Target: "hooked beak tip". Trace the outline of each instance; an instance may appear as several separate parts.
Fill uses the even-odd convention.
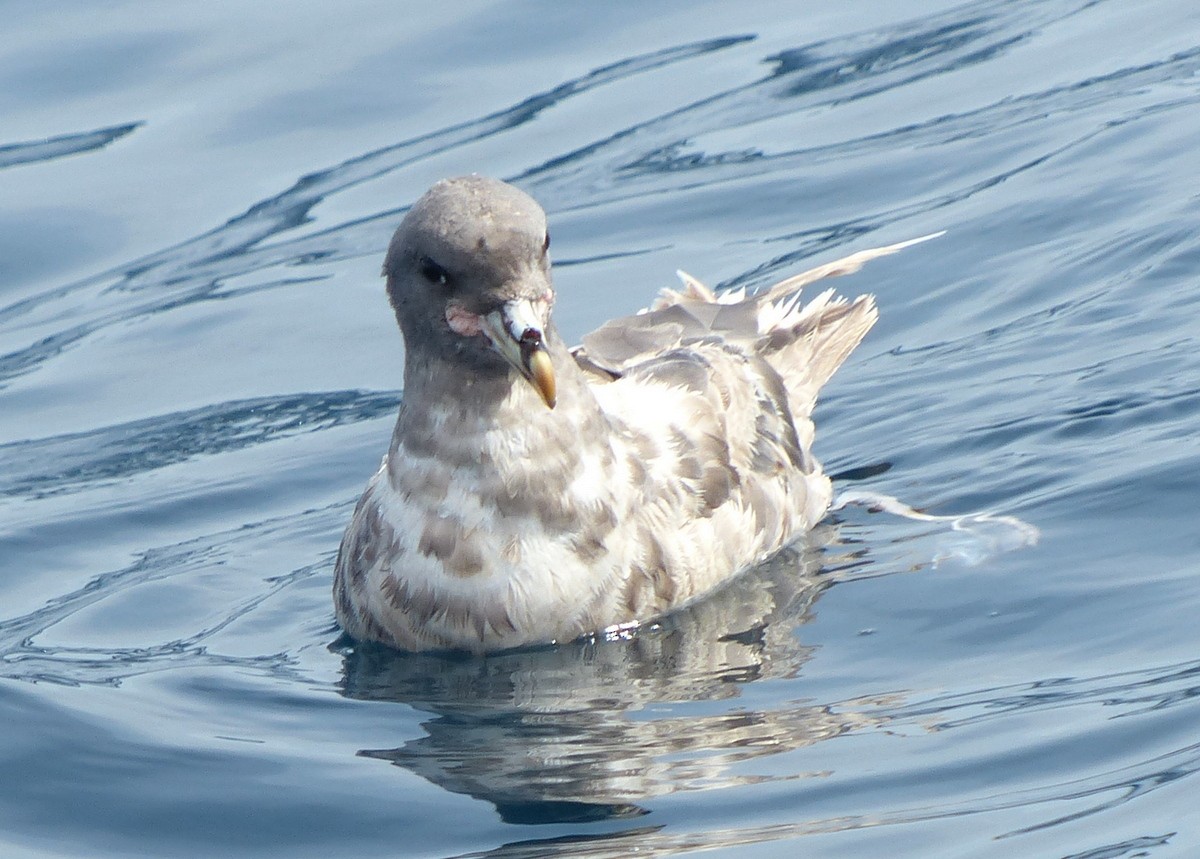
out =
[[[549,354],[544,347],[539,343],[536,347],[529,349],[523,357],[530,381],[549,409],[553,409],[556,404],[556,381],[552,364]]]
[[[556,380],[552,361],[545,340],[545,312],[536,310],[530,301],[512,301],[484,317],[482,329],[498,353],[532,385],[548,408],[554,409],[557,399]]]

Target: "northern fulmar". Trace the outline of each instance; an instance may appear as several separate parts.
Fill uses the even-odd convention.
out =
[[[797,539],[824,517],[831,502],[831,484],[811,452],[814,430],[811,414],[818,391],[866,334],[878,315],[871,295],[849,301],[828,290],[802,305],[799,291],[813,280],[857,270],[865,261],[914,242],[865,251],[793,277],[755,295],[736,289],[719,295],[681,272],[682,290],[665,290],[649,311],[609,321],[569,350],[550,319],[554,300],[546,216],[534,199],[505,182],[474,175],[438,182],[411,207],[391,239],[384,267],[387,289],[406,347],[403,398],[389,450],[363,493],[340,545],[333,588],[337,619],[349,636],[411,651],[454,649],[482,652],[554,642],[649,620],[699,598]]]

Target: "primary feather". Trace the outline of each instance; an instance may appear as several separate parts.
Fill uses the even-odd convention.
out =
[[[849,301],[828,290],[802,305],[799,291],[811,281],[856,270],[869,259],[899,250],[912,242],[862,252],[784,281],[759,294],[715,293],[689,276],[640,314],[610,321],[568,351],[548,318],[552,299],[544,213],[528,196],[503,182],[474,176],[440,182],[415,204],[397,230],[385,265],[389,295],[406,342],[404,399],[388,453],[359,503],[339,549],[334,588],[337,617],[349,635],[411,650],[459,648],[477,652],[573,638],[611,626],[647,620],[695,599],[799,537],[826,515],[831,486],[812,454],[812,409],[818,391],[868,331],[878,315],[870,295]]]

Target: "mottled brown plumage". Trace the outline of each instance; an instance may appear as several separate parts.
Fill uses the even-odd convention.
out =
[[[334,587],[338,620],[350,635],[410,650],[462,648],[479,652],[572,638],[613,626],[648,620],[696,599],[796,539],[823,517],[830,502],[830,483],[812,454],[812,409],[817,392],[873,324],[877,313],[869,295],[848,302],[827,292],[801,306],[797,292],[811,280],[855,270],[869,258],[898,250],[903,244],[864,252],[783,282],[760,296],[716,295],[686,275],[681,292],[666,292],[649,311],[605,324],[572,353],[561,340],[549,318],[553,295],[544,213],[530,197],[500,181],[473,176],[438,183],[415,204],[396,231],[385,262],[389,296],[406,342],[405,395],[388,453],[359,503],[339,550]]]

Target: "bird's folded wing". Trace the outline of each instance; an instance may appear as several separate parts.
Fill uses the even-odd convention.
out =
[[[613,319],[582,338],[582,344],[572,351],[580,367],[594,374],[617,378],[631,366],[677,347],[686,340],[715,334],[729,341],[753,342],[770,333],[779,319],[795,309],[795,301],[804,286],[821,279],[856,272],[867,262],[941,235],[941,232],[899,243],[861,251],[786,279],[760,292],[749,295],[741,288],[718,294],[685,272],[678,272],[684,287],[678,290],[664,289],[653,305],[635,315]]]

